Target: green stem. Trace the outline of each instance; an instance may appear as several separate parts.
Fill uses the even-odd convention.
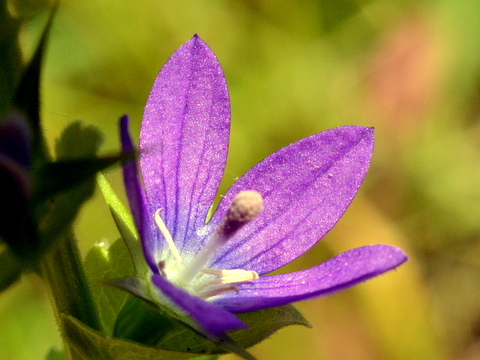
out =
[[[95,330],[101,331],[101,326],[88,282],[84,271],[80,253],[73,233],[70,229],[66,235],[59,243],[57,247],[45,255],[40,263],[41,274],[49,289],[51,299],[54,311],[62,336],[65,338],[60,314],[64,314],[73,316]],[[70,360],[74,358],[67,342],[65,340],[65,348]]]

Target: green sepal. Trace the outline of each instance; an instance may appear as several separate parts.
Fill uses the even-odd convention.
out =
[[[160,306],[145,298],[141,288],[136,287],[135,284],[131,288],[126,281],[123,288],[136,296],[129,299],[122,310],[119,314],[115,326],[114,333],[114,337],[124,338],[157,348],[164,348],[157,345],[165,341],[169,343],[169,339],[172,334],[183,334],[180,336],[190,339],[190,342],[183,342],[180,350],[174,347],[167,349],[174,351],[184,351],[191,352],[195,354],[210,354],[215,347],[219,353],[234,353],[246,360],[255,360],[255,358],[250,354],[240,345],[226,335],[220,338],[207,338],[208,334],[203,334],[192,326],[181,320],[167,308]]]
[[[308,327],[312,327],[309,323],[297,309],[291,304],[282,306],[250,312],[237,314],[238,318],[247,324],[249,328],[231,332],[229,335],[236,344],[243,348],[248,348],[262,341],[280,329],[290,325],[302,325]],[[186,345],[193,353],[198,353],[221,354],[226,352],[222,348],[210,342],[206,339],[200,339],[196,336],[183,330],[178,329],[175,333],[171,332],[160,340],[156,345],[161,348],[171,350],[185,350]]]
[[[110,210],[113,218],[122,237],[127,247],[133,262],[137,274],[147,274],[148,270],[148,266],[145,260],[142,249],[137,230],[135,226],[133,218],[130,212],[125,207],[116,194],[113,189],[103,175],[99,174],[97,177],[97,182],[100,188]]]
[[[115,325],[114,336],[129,339],[146,345],[174,351],[188,351],[194,354],[226,354],[226,343],[216,344],[182,322],[164,313],[158,308],[151,306],[151,300],[147,303],[143,301],[138,296],[129,298],[124,307],[119,314]],[[302,325],[308,327],[312,327],[299,311],[292,305],[271,308],[247,313],[235,314],[250,327],[249,328],[228,333],[235,345],[240,349],[248,348],[260,342],[282,328],[291,325]],[[235,352],[231,349],[227,350]]]
[[[166,351],[162,349],[150,347],[122,339],[112,338],[92,329],[73,317],[61,313],[60,318],[64,332],[65,338],[68,343],[72,358],[80,360],[160,360],[164,359],[173,360],[184,360],[192,358],[192,354],[187,352]]]
[[[115,322],[119,312],[124,306],[128,297],[127,293],[115,288],[108,284],[111,281],[127,277],[133,277],[135,273],[131,260],[130,255],[122,239],[119,239],[107,248],[102,244],[96,244],[88,252],[84,262],[86,272],[92,286],[92,296],[97,306],[100,320],[103,329],[106,334],[112,335]]]
[[[145,302],[136,297],[130,296],[118,315],[113,333],[114,337],[127,339],[149,346],[155,346],[163,337],[179,328],[184,327],[173,318],[163,315],[156,309],[154,304]],[[190,351],[186,347],[183,351]],[[137,320],[132,319],[135,317]]]

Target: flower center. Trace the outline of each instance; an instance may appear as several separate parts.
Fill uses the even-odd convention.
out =
[[[205,267],[214,254],[232,237],[245,225],[254,219],[262,210],[263,200],[260,194],[255,191],[241,191],[233,200],[226,214],[204,246],[193,259],[190,260],[179,272],[175,282],[180,286],[184,288],[188,287],[198,275],[203,274],[203,279],[199,280],[200,284],[199,289],[195,290],[196,295],[205,299],[225,293],[234,291],[238,292],[238,288],[232,284],[243,282],[252,281],[258,279],[259,275],[254,271],[249,271],[241,269],[222,270],[216,269],[209,269]],[[160,231],[166,240],[173,258],[176,263],[182,263],[182,258],[174,243],[173,239],[159,214],[159,209],[155,214],[155,221]],[[161,273],[167,276],[164,270],[165,264],[162,260],[162,269]],[[212,279],[210,276],[216,276]]]

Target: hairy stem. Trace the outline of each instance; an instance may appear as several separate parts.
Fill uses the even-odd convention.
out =
[[[48,287],[55,315],[63,338],[65,338],[60,314],[64,314],[73,316],[95,330],[101,331],[101,327],[88,282],[84,271],[80,253],[73,233],[70,229],[65,236],[60,242],[57,247],[43,257],[40,263],[40,268],[41,274]],[[65,348],[70,359],[73,359],[71,350],[68,343],[65,340]]]

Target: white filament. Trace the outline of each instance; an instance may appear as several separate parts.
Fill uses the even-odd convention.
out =
[[[197,293],[197,296],[205,300],[211,297],[216,296],[223,294],[234,292],[238,293],[239,292],[238,287],[232,284],[227,284],[211,289],[204,290]]]
[[[160,216],[160,209],[158,209],[155,213],[155,221],[160,231],[166,240],[172,255],[176,262],[181,262],[182,260],[178,250],[175,245],[173,239],[168,230],[165,224]]]
[[[242,227],[254,219],[262,211],[263,205],[263,200],[261,195],[255,191],[242,191],[236,195],[227,211],[227,213],[203,248],[199,252],[187,265],[181,272],[177,279],[179,286],[187,286],[195,277],[207,264],[214,254]]]
[[[200,272],[204,274],[220,276],[217,278],[204,281],[205,286],[215,286],[227,284],[245,282],[249,282],[258,279],[259,277],[258,273],[254,271],[249,271],[241,269],[224,270],[210,269],[202,269]]]
[[[234,291],[238,293],[238,289],[235,283],[250,282],[259,278],[258,272],[239,269],[224,270],[220,269],[207,269],[205,267],[215,253],[246,224],[253,220],[263,210],[263,200],[261,195],[255,191],[242,191],[235,196],[223,219],[200,251],[186,264],[176,271],[177,275],[173,280],[179,286],[186,288],[198,274],[215,276],[215,278],[209,278],[200,277],[197,282],[201,289],[194,294],[204,299]],[[161,233],[169,246],[170,252],[174,260],[178,263],[182,263],[182,258],[174,243],[173,239],[160,215],[160,209],[155,212],[154,219]],[[162,275],[166,277],[167,275],[164,268],[166,263],[163,259],[159,264],[159,269]]]

